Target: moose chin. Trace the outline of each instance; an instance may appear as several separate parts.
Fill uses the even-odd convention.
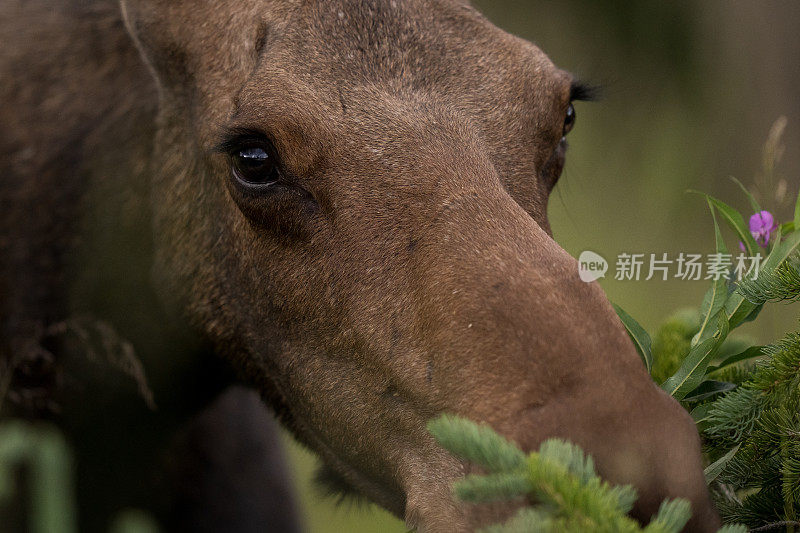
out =
[[[329,484],[379,504],[422,532],[462,532],[500,520],[510,511],[499,506],[466,507],[452,499],[451,486],[469,468],[437,445],[425,427],[430,418],[449,412],[489,425],[529,451],[551,436],[568,439],[592,454],[604,479],[634,485],[640,495],[632,515],[646,522],[664,498],[686,497],[694,510],[687,531],[714,531],[719,522],[704,482],[699,439],[690,416],[653,383],[600,287],[579,280],[577,262],[553,240],[545,209],[567,155],[566,137],[577,123],[574,102],[587,97],[587,88],[532,44],[502,31],[460,0],[121,0],[7,0],[0,8],[0,124],[0,350],[0,362],[14,353],[33,361],[11,378],[12,389],[44,391],[47,401],[13,402],[16,415],[51,419],[61,426],[78,452],[82,530],[96,530],[122,504],[148,507],[171,529],[199,531],[295,530],[297,526],[270,420],[250,392],[227,387],[238,380],[254,387],[285,427],[321,457]],[[133,349],[86,363],[86,341],[112,338]],[[178,481],[144,489],[166,456]],[[158,408],[152,412],[136,395],[149,387]],[[75,339],[76,315],[94,332]],[[109,414],[136,413],[123,424]]]

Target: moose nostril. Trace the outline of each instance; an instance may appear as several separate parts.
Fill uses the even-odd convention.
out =
[[[383,396],[390,399],[394,401],[399,401],[402,399],[399,390],[393,384],[389,384],[383,392]]]

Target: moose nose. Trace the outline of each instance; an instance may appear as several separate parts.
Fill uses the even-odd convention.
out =
[[[580,280],[577,261],[570,256],[502,189],[496,188],[452,197],[428,234],[425,295],[428,312],[440,318],[429,327],[436,388],[440,391],[446,410],[490,425],[529,451],[549,437],[560,437],[580,445],[596,459],[599,473],[614,484],[633,484],[641,493],[633,515],[648,520],[665,497],[688,497],[697,513],[689,529],[703,532],[717,522],[702,475],[699,441],[694,425],[685,411],[653,383],[600,286]]]
[[[605,372],[612,372],[618,364],[642,366],[604,294],[597,284],[581,282],[576,261],[566,252],[501,188],[468,192],[450,198],[442,208],[429,229],[420,252],[425,258],[416,265],[427,273],[416,276],[427,284],[425,308],[440,318],[431,332],[436,352],[453,354],[454,364],[463,372],[469,372],[470,381],[494,382],[500,379],[512,379],[529,402],[543,400],[567,386],[562,381],[571,374],[564,369],[580,367],[590,359]],[[620,354],[612,358],[597,357],[593,354],[600,347]]]

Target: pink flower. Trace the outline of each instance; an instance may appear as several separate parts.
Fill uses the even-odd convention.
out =
[[[777,228],[773,215],[767,211],[762,211],[751,216],[749,223],[749,228],[753,237],[759,245],[766,247],[769,242],[771,235]]]

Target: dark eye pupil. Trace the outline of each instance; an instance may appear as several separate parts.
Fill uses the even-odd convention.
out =
[[[238,179],[246,183],[255,184],[267,184],[277,181],[277,171],[273,159],[265,148],[259,147],[249,147],[238,150],[232,154],[232,164],[234,173]]]
[[[570,132],[574,125],[576,119],[576,115],[574,107],[572,103],[570,103],[567,110],[564,122],[563,136]]]

